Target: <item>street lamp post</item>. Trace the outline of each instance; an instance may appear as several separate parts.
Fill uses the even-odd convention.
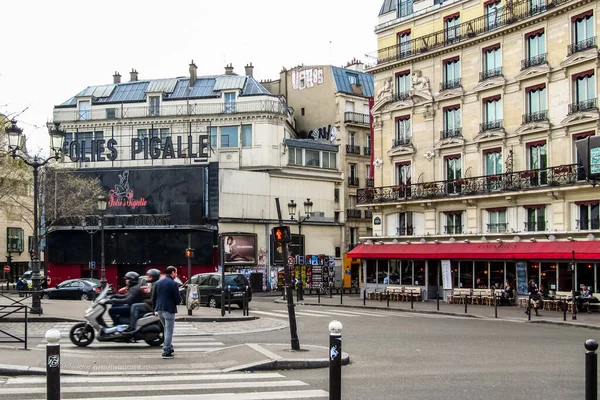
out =
[[[92,225],[88,226],[86,221],[84,217],[82,220],[82,226],[84,231],[90,235],[90,262],[89,266],[90,270],[90,278],[94,277],[93,276],[92,269],[92,262],[94,261],[93,250],[93,238],[95,233],[98,232],[99,228]]]
[[[27,165],[33,168],[34,189],[33,216],[33,242],[32,275],[33,287],[34,291],[32,297],[32,313],[42,314],[42,310],[40,298],[40,262],[39,255],[40,251],[39,246],[38,203],[39,194],[38,175],[39,169],[46,165],[51,160],[58,160],[62,151],[65,135],[64,131],[61,130],[59,123],[55,123],[53,128],[48,129],[51,137],[51,149],[55,155],[46,159],[41,158],[36,155],[32,157],[22,149],[23,139],[23,130],[16,125],[16,121],[13,120],[5,130],[8,136],[9,150],[13,159],[20,158]],[[16,153],[22,151],[24,155]]]
[[[104,214],[106,210],[107,206],[107,199],[105,195],[100,195],[97,199],[97,209],[100,213],[101,237],[101,288],[104,289],[107,283],[106,279],[105,260],[105,255],[104,232]]]
[[[300,246],[302,241],[301,228],[302,224],[308,220],[312,211],[313,202],[308,197],[304,203],[305,216],[303,217],[299,214],[297,220],[295,217],[297,205],[293,199],[288,204],[288,210],[290,217],[291,221],[296,223],[298,226],[298,244],[299,248],[298,251],[302,250]],[[300,297],[303,298],[302,287],[302,280],[300,275],[298,293],[300,293]],[[286,262],[286,260],[283,261]]]

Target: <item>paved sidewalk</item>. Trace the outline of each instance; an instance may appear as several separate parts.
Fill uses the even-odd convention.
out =
[[[376,309],[388,309],[400,312],[409,312],[450,315],[503,320],[516,322],[545,323],[595,329],[600,329],[600,312],[588,313],[584,312],[576,314],[576,320],[572,320],[572,314],[567,312],[565,322],[563,311],[539,310],[539,317],[533,312],[530,320],[524,309],[517,306],[498,306],[496,319],[494,306],[468,304],[465,312],[465,304],[448,304],[442,301],[439,302],[439,312],[437,308],[437,300],[431,300],[424,302],[414,302],[411,310],[411,302],[389,301],[389,308],[386,300],[369,300],[363,301],[358,294],[345,295],[336,294],[331,297],[327,296],[305,295],[303,300],[297,302],[296,293],[293,301],[298,304],[317,306],[331,306]],[[279,295],[275,302],[282,303],[287,302]]]

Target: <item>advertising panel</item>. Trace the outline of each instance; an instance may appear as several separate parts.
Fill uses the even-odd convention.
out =
[[[223,257],[223,265],[227,266],[242,265],[257,265],[257,235],[248,233],[221,233],[221,245]]]

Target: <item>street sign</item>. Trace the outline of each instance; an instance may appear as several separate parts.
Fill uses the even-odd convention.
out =
[[[288,266],[292,267],[293,266],[295,265],[295,258],[292,256],[288,256],[287,261]]]
[[[4,271],[5,273],[9,273],[10,271],[10,267],[9,265],[5,265],[4,267]]]
[[[96,265],[96,262],[94,261],[90,261],[89,264],[89,268],[91,269],[95,269]]]

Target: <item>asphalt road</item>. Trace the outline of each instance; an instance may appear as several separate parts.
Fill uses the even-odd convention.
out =
[[[584,399],[584,342],[588,339],[600,339],[600,331],[572,327],[441,316],[419,315],[378,310],[377,314],[389,314],[388,318],[344,316],[323,318],[300,316],[297,321],[300,344],[328,345],[328,323],[335,318],[343,323],[343,350],[351,355],[351,365],[342,368],[342,398],[346,400],[375,398],[382,399],[565,399]],[[314,388],[328,390],[328,369],[320,370],[286,371],[286,377],[305,380]],[[287,330],[237,336],[237,341],[289,342],[290,336]],[[254,298],[252,306],[259,310],[286,310],[286,304],[273,304],[272,299]],[[313,306],[299,306],[296,311],[310,313],[321,309]]]

